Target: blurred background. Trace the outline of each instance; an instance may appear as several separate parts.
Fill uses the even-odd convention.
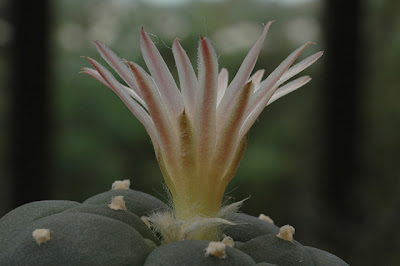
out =
[[[123,0],[50,0],[44,1],[0,0],[0,217],[20,204],[43,199],[66,199],[80,201],[110,188],[115,179],[131,179],[133,188],[163,199],[165,195],[161,176],[149,138],[142,126],[112,92],[90,77],[77,73],[89,63],[79,56],[86,55],[104,62],[97,53],[92,41],[101,40],[121,56],[144,66],[139,47],[139,31],[142,26],[149,32],[174,75],[176,71],[171,49],[173,39],[178,36],[192,61],[196,65],[197,44],[200,33],[213,39],[219,58],[219,65],[228,68],[231,80],[245,55],[262,31],[263,25],[270,20],[276,20],[268,35],[256,67],[270,73],[291,52],[308,40],[318,43],[307,49],[301,58],[321,50],[325,51],[324,57],[304,72],[314,78],[311,83],[271,105],[264,111],[248,135],[248,146],[238,172],[226,191],[227,196],[240,200],[251,195],[241,210],[254,216],[263,213],[272,217],[277,225],[292,224],[296,229],[295,239],[303,244],[317,247],[334,253],[353,265],[400,265],[400,232],[397,227],[400,223],[400,89],[398,81],[400,70],[400,2],[393,0],[242,0],[210,0],[206,1],[162,0],[141,1]]]

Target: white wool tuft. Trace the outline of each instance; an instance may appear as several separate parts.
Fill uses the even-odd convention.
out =
[[[115,181],[112,185],[112,190],[123,190],[130,189],[130,180],[126,179],[124,180],[119,180]]]
[[[270,217],[263,214],[260,214],[258,218],[264,221],[268,222],[272,224],[274,224],[274,222]]]
[[[289,225],[285,225],[280,228],[280,231],[277,236],[278,237],[284,240],[288,241],[293,242],[293,236],[295,232],[295,228]]]
[[[234,242],[233,238],[225,235],[223,235],[223,240],[221,242],[228,246],[233,247],[234,247]]]
[[[151,225],[151,229],[156,233],[162,235],[162,244],[168,244],[177,241],[195,239],[204,239],[218,241],[221,239],[223,225],[237,225],[235,223],[225,220],[238,210],[243,201],[241,201],[222,207],[215,217],[204,217],[196,216],[186,220],[178,220],[173,210],[157,212],[151,214],[145,218]]]
[[[50,230],[48,229],[35,229],[32,233],[32,235],[37,244],[40,245],[43,243],[46,243],[49,239],[50,241]]]
[[[110,204],[108,205],[111,209],[116,210],[122,210],[126,211],[127,210],[123,196],[114,196],[116,197],[112,197],[112,200]]]
[[[214,256],[218,258],[223,259],[227,257],[225,251],[225,249],[226,245],[224,244],[225,243],[212,241],[212,243],[211,241],[206,249],[205,257],[206,256],[210,256],[208,255]]]

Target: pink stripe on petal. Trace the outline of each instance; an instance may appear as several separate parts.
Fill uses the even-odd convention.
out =
[[[177,68],[180,82],[181,91],[185,105],[185,110],[188,114],[193,121],[195,109],[196,93],[198,85],[197,78],[192,65],[186,53],[180,44],[177,37],[173,44],[172,49]]]
[[[167,161],[174,155],[174,134],[172,128],[170,124],[171,122],[166,113],[164,104],[158,91],[153,81],[149,75],[138,65],[131,62],[127,62],[127,63],[131,70],[138,86],[141,91],[143,98],[147,105],[152,119],[159,135],[160,143],[159,143],[164,155]]]
[[[226,95],[222,100],[220,105],[218,107],[218,112],[222,114],[226,114],[230,112],[231,106],[230,104],[233,98],[237,95],[239,91],[245,84],[248,80],[257,60],[266,36],[271,25],[275,21],[270,21],[266,25],[262,34],[256,42],[248,53],[238,71],[234,78],[227,89]]]
[[[301,87],[308,83],[310,80],[311,82],[311,77],[307,76],[303,76],[286,84],[275,91],[270,100],[269,100],[267,105],[271,104],[272,103],[280,98]]]
[[[218,83],[217,102],[217,106],[218,106],[222,99],[224,95],[228,85],[228,72],[226,68],[222,68],[218,76]]]
[[[216,151],[216,155],[213,161],[215,165],[213,168],[221,174],[223,175],[224,172],[229,165],[230,162],[235,153],[234,149],[242,138],[238,139],[238,132],[242,124],[244,117],[244,112],[246,108],[253,90],[253,86],[252,82],[248,82],[237,96],[232,103],[233,108],[231,113],[226,116],[226,120],[217,121],[218,129]]]
[[[156,132],[155,127],[151,118],[148,114],[138,103],[134,101],[131,97],[121,86],[121,85],[108,70],[92,58],[86,57],[109,86],[120,98],[128,108],[142,124],[143,124],[151,138],[154,142],[159,143],[159,139]]]
[[[131,72],[127,66],[112,50],[105,45],[99,41],[95,41],[95,44],[98,51],[101,56],[116,72],[126,83],[129,86],[135,91],[138,96],[140,96],[141,95],[139,90],[133,79],[132,73]]]
[[[246,148],[247,142],[246,136],[243,136],[241,140],[239,142],[235,149],[235,153],[233,157],[232,158],[230,166],[227,168],[224,174],[222,181],[222,186],[226,187],[229,182],[234,176],[239,166],[240,162],[242,159]]]
[[[199,66],[198,67],[198,77],[199,87],[197,91],[195,121],[195,131],[197,135],[198,151],[199,164],[206,168],[209,161],[215,144],[216,124],[216,105],[217,97],[218,75],[218,65],[216,53],[208,39],[201,36],[201,39],[199,44],[198,59]]]
[[[82,71],[79,73],[83,73],[88,75],[92,77],[110,89],[113,89],[110,86],[98,72],[97,70],[89,68],[82,68]]]
[[[143,57],[148,68],[165,102],[168,107],[167,111],[175,118],[175,124],[177,119],[182,112],[184,108],[183,100],[174,80],[166,64],[158,50],[154,44],[142,28],[141,33],[140,44]]]
[[[88,74],[89,75],[97,80],[110,89],[112,89],[110,86],[96,70],[89,68],[82,68],[82,70],[80,73]],[[145,103],[142,98],[139,97],[134,90],[133,90],[129,87],[120,84],[128,93],[130,95],[146,109],[146,111],[148,111]]]

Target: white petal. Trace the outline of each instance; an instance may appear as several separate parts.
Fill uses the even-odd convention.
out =
[[[240,94],[237,95],[232,103],[233,107],[232,112],[226,116],[226,120],[220,122],[217,126],[217,141],[215,149],[215,154],[213,160],[213,165],[212,167],[214,172],[218,173],[218,175],[224,176],[232,161],[236,153],[235,149],[238,145],[241,140],[242,139],[238,139],[238,131],[240,130],[244,116],[246,108],[253,90],[253,86],[252,82],[248,82],[242,89]]]
[[[152,120],[148,113],[134,100],[114,77],[109,71],[95,60],[91,58],[87,57],[90,62],[95,68],[109,87],[111,89],[118,95],[128,108],[142,124],[143,124],[151,138],[155,143],[159,143],[159,139]]]
[[[256,91],[257,90],[262,79],[265,72],[265,70],[264,69],[260,69],[262,70],[258,70],[253,76],[251,76],[249,80],[253,82],[254,86],[254,90]]]
[[[201,165],[206,169],[211,158],[216,140],[216,107],[217,97],[218,75],[218,67],[217,56],[210,42],[207,38],[202,37],[199,43],[198,58],[199,67],[198,79],[199,85],[197,93],[196,102],[195,126],[196,140],[198,144],[198,155],[199,165]]]
[[[185,105],[185,110],[188,114],[193,121],[195,109],[196,93],[198,85],[197,78],[192,65],[186,53],[182,47],[177,39],[175,39],[172,49],[176,64],[180,81],[180,85],[181,91]]]
[[[282,76],[285,72],[293,63],[311,42],[307,42],[294,51],[269,75],[267,79],[260,83],[258,90],[254,92],[251,99],[246,112],[246,118],[244,122],[242,127],[239,132],[239,138],[243,137],[248,131],[255,122],[258,117],[267,104],[277,88],[277,83]]]
[[[282,84],[308,67],[320,58],[323,54],[323,52],[321,51],[310,56],[298,63],[291,67],[283,74],[278,83],[278,84]]]
[[[82,73],[84,73],[89,75],[97,80],[110,89],[112,89],[110,86],[103,78],[98,72],[97,70],[89,68],[82,68],[81,74]],[[148,111],[147,107],[145,103],[141,97],[139,97],[135,91],[129,87],[120,84],[128,93],[129,94],[147,110],[145,111]]]
[[[117,73],[127,84],[129,86],[135,91],[138,96],[141,96],[140,92],[137,87],[133,79],[132,73],[123,61],[110,49],[105,45],[99,41],[95,41],[96,47],[98,51],[101,56]]]
[[[182,113],[184,106],[182,98],[179,90],[165,62],[161,56],[158,50],[154,44],[142,28],[140,41],[141,45],[141,50],[146,64],[162,96],[163,100],[168,108],[167,110],[170,115],[176,119],[172,121],[176,123],[178,116]]]
[[[217,106],[218,106],[222,99],[224,95],[228,85],[228,72],[226,68],[222,68],[218,76],[218,83],[217,102]]]
[[[166,109],[156,86],[151,78],[140,66],[136,64],[131,62],[127,62],[127,63],[131,70],[136,83],[139,84],[139,88],[148,107],[151,117],[156,128],[161,142],[158,144],[163,148],[165,152],[171,153],[173,150],[173,141],[174,133],[173,129],[170,124],[171,122],[167,114]]]
[[[267,105],[271,104],[271,103],[301,87],[308,83],[310,80],[311,82],[311,77],[307,76],[303,76],[286,84],[275,91],[275,92],[269,101]]]
[[[245,84],[248,80],[257,60],[264,41],[269,29],[271,25],[274,21],[270,21],[266,26],[262,34],[253,46],[243,61],[237,73],[232,81],[228,87],[226,93],[222,99],[221,103],[218,107],[218,115],[223,116],[226,114],[230,113],[231,109],[231,105],[230,104],[233,98],[238,94],[240,90]]]

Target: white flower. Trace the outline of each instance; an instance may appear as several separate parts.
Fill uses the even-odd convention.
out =
[[[82,72],[90,75],[115,92],[130,110],[142,123],[150,136],[166,183],[172,194],[177,218],[182,220],[189,219],[195,215],[212,217],[218,212],[226,186],[236,171],[245,149],[247,133],[265,107],[279,98],[311,81],[310,76],[304,76],[284,84],[288,80],[315,62],[323,53],[319,52],[312,55],[295,65],[291,66],[311,42],[305,43],[288,56],[266,79],[262,80],[264,70],[257,71],[250,77],[268,31],[273,21],[266,25],[262,34],[248,53],[234,78],[228,87],[228,71],[224,68],[218,73],[217,57],[209,39],[201,37],[198,50],[198,74],[196,75],[187,55],[177,39],[173,43],[172,49],[179,76],[180,85],[179,89],[159,52],[142,28],[140,44],[145,62],[151,75],[135,63],[121,59],[101,42],[95,41],[99,54],[116,72],[124,81],[126,85],[119,83],[108,70],[92,58],[88,58],[94,69],[84,67]]]

